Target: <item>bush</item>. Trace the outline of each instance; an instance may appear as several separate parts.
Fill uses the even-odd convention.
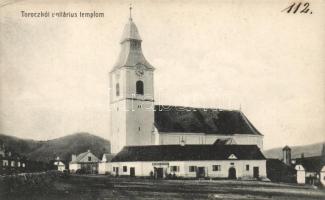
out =
[[[1,193],[9,195],[15,193],[30,193],[36,191],[34,192],[41,193],[48,193],[51,189],[53,186],[54,181],[59,178],[66,178],[69,176],[68,175],[58,171],[48,171],[50,172],[30,173],[15,175],[11,175],[5,176],[0,179]]]

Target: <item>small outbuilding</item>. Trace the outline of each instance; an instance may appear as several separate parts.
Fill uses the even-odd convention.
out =
[[[98,166],[98,174],[108,174],[112,171],[111,162],[112,158],[116,155],[114,154],[103,154],[102,159],[99,163]]]

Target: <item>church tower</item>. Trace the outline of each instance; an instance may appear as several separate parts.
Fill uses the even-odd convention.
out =
[[[118,153],[124,146],[143,145],[149,145],[153,144],[154,138],[153,131],[154,127],[154,89],[153,84],[154,68],[144,57],[141,46],[142,41],[131,15],[131,6],[130,8],[130,17],[128,23],[125,25],[121,41],[121,51],[117,62],[114,66],[109,75],[110,83],[110,109],[111,113],[110,117],[111,137],[111,149],[112,153]]]

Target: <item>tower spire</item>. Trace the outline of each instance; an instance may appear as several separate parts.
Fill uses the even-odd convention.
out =
[[[130,3],[129,9],[130,17],[129,15],[129,20],[132,21],[132,4]]]

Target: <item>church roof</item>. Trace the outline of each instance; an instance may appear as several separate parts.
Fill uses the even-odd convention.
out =
[[[138,30],[135,24],[132,19],[129,19],[128,23],[125,25],[124,30],[122,36],[121,43],[125,41],[125,40],[129,40],[131,39],[136,40],[140,40],[141,42],[141,38],[138,32]]]
[[[154,68],[145,58],[142,51],[141,46],[141,41],[142,41],[137,28],[135,24],[131,18],[130,18],[128,23],[125,25],[121,41],[121,50],[117,61],[112,70],[113,71],[119,68],[124,67],[134,67],[138,65],[140,65],[144,66],[149,69],[154,69]],[[130,42],[133,41],[132,43]]]
[[[159,133],[169,133],[173,132],[184,133],[196,133],[215,134],[226,135],[241,134],[245,134],[262,135],[252,124],[241,111],[233,110],[208,109],[202,108],[184,107],[176,106],[156,105],[154,114],[155,126],[158,130]]]
[[[112,160],[112,162],[119,162],[142,161],[183,161],[214,160],[228,160],[231,155],[233,155],[239,160],[265,160],[264,156],[260,150],[256,145],[187,145],[183,146],[179,145],[153,145],[149,146],[127,146],[122,149]]]

